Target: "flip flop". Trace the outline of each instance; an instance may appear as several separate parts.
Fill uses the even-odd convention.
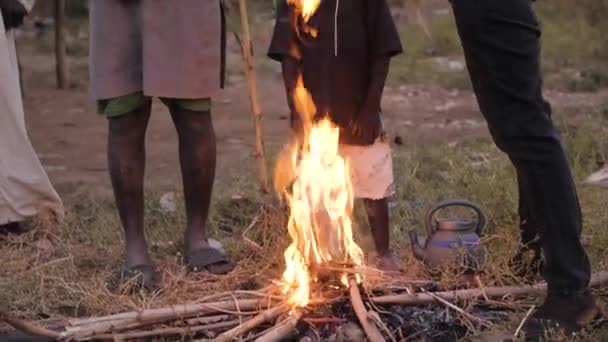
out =
[[[22,222],[14,222],[6,224],[0,225],[0,235],[6,235],[10,234],[19,235],[26,233],[32,230],[34,228],[30,225],[26,224]]]
[[[124,267],[118,272],[113,275],[111,283],[113,288],[118,288],[128,284],[132,284],[137,288],[142,288],[148,290],[153,290],[156,288],[157,276],[156,271],[153,265],[137,265],[130,267]]]
[[[194,272],[201,272],[205,271],[217,275],[222,275],[230,273],[236,266],[229,260],[225,254],[212,247],[203,247],[190,252],[184,253],[185,257],[184,260],[189,271]]]

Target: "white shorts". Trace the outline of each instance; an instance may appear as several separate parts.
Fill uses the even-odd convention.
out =
[[[353,190],[355,198],[362,198],[375,200],[389,197],[395,194],[395,190],[393,174],[392,153],[387,137],[383,134],[374,144],[368,146],[348,145],[344,144],[340,145],[339,150],[340,155],[348,162]]]

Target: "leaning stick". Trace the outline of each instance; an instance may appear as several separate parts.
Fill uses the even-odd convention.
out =
[[[228,342],[232,341],[253,329],[263,323],[274,319],[280,315],[287,312],[292,308],[288,303],[284,303],[275,307],[262,312],[256,316],[252,318],[240,325],[234,328],[223,333],[213,340],[215,342]]]
[[[296,326],[303,315],[301,311],[296,311],[295,313],[261,336],[254,341],[257,342],[269,342],[282,341],[286,339],[290,334],[294,332]]]
[[[455,301],[479,298],[485,295],[489,298],[502,298],[506,296],[516,297],[520,297],[539,292],[545,292],[547,288],[546,283],[542,283],[532,286],[525,286],[519,287],[515,286],[503,287],[487,287],[483,289],[473,289],[438,292],[434,292],[432,296],[426,293],[391,295],[375,297],[369,299],[376,304],[395,304],[418,305],[433,303],[437,302],[435,297],[439,297],[447,301]],[[608,271],[603,271],[593,274],[590,283],[590,287],[596,287],[608,283]]]
[[[251,38],[249,28],[246,0],[239,0],[239,5],[243,38],[243,46],[242,50],[245,67],[245,74],[247,79],[250,104],[253,113],[253,117],[255,133],[255,155],[261,189],[264,193],[269,193],[269,186],[266,166],[262,120],[262,112],[258,98],[256,80],[256,75],[254,67],[252,52],[253,51]]]
[[[369,317],[369,313],[365,307],[360,294],[357,282],[352,279],[349,282],[349,289],[351,302],[354,310],[362,326],[364,331],[368,337],[371,342],[386,341],[382,335],[374,324],[375,324]]]

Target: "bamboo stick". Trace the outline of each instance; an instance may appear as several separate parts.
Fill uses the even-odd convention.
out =
[[[202,315],[230,310],[237,310],[237,308],[244,311],[254,310],[268,301],[264,299],[248,299],[246,300],[239,300],[238,303],[233,300],[213,303],[208,303],[175,305],[164,308],[130,312],[102,317],[90,320],[90,323],[84,323],[80,322],[80,325],[73,327],[68,327],[61,335],[62,338],[83,338],[106,333],[113,330],[123,328],[125,325],[132,329],[151,323],[149,322],[169,321],[182,318],[186,318],[198,315]]]
[[[303,315],[301,311],[296,311],[295,313],[261,336],[254,341],[257,342],[269,342],[282,341],[286,339],[291,333],[293,333],[298,323]]]
[[[261,189],[264,193],[269,193],[269,186],[266,166],[262,119],[263,114],[259,103],[257,91],[256,76],[253,60],[253,51],[251,38],[249,28],[246,0],[239,0],[239,5],[243,38],[243,56],[245,68],[245,74],[247,79],[250,104],[252,110],[255,133],[255,155]]]
[[[142,331],[136,331],[124,333],[95,335],[90,338],[93,340],[116,340],[121,341],[125,340],[140,339],[147,337],[156,337],[172,335],[182,335],[180,336],[192,335],[199,332],[224,328],[230,328],[239,325],[240,321],[238,320],[234,320],[223,322],[218,322],[196,326],[180,327],[171,327]]]
[[[274,319],[280,315],[287,312],[291,309],[290,305],[286,303],[282,304],[262,312],[244,323],[230,330],[223,333],[212,341],[217,342],[228,342],[233,341],[240,336],[246,333],[263,323]]]
[[[472,299],[484,296],[488,298],[501,298],[506,296],[519,297],[539,292],[545,292],[547,288],[545,283],[531,286],[488,287],[481,289],[471,289],[451,291],[434,292],[432,296],[427,293],[406,294],[382,296],[370,298],[371,301],[376,304],[396,304],[419,305],[432,303],[436,302],[436,296],[448,301],[454,301]],[[603,271],[594,274],[591,279],[590,286],[595,287],[608,283],[608,271]]]
[[[365,307],[360,294],[357,282],[352,279],[349,282],[349,290],[351,302],[354,310],[362,326],[364,331],[368,337],[371,342],[376,342],[385,341],[383,336],[374,324],[375,324],[369,317],[369,313]]]

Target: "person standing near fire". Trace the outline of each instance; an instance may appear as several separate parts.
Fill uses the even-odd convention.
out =
[[[300,116],[292,102],[293,91],[301,74],[304,86],[310,93],[316,107],[317,117],[328,114],[333,122],[340,127],[340,154],[349,162],[354,196],[364,201],[378,256],[378,268],[388,271],[399,271],[390,249],[388,199],[394,192],[391,150],[382,126],[381,115],[381,100],[391,58],[402,52],[401,42],[386,0],[322,0],[315,13],[306,24],[298,14],[296,8],[285,0],[279,0],[276,4],[276,21],[268,55],[271,59],[281,62],[285,87],[291,112],[291,127],[297,134],[302,131]]]
[[[0,232],[18,233],[24,230],[24,222],[35,217],[50,215],[59,221],[63,217],[64,211],[62,202],[52,185],[29,140],[26,128],[15,45],[15,30],[22,25],[24,18],[32,8],[34,1],[18,0],[0,0],[0,158]]]
[[[160,0],[92,0],[90,4],[90,69],[91,89],[99,110],[107,119],[109,127],[108,140],[108,160],[111,179],[119,214],[125,235],[125,262],[118,281],[136,278],[138,285],[152,289],[156,284],[156,272],[148,251],[144,230],[144,199],[145,135],[151,112],[152,97],[159,97],[168,108],[178,134],[179,144],[179,156],[182,174],[187,221],[184,239],[184,261],[189,271],[227,274],[235,265],[220,251],[210,246],[207,239],[206,226],[216,168],[216,142],[211,113],[211,99],[223,85],[225,38],[225,29],[223,11],[219,1],[182,0],[177,2]]]
[[[557,327],[569,333],[579,330],[599,313],[598,304],[588,288],[590,279],[590,262],[581,241],[582,217],[576,190],[566,156],[551,118],[551,105],[543,98],[540,65],[540,42],[541,30],[530,0],[487,0],[481,1],[451,0],[459,35],[461,39],[467,66],[479,106],[497,146],[508,155],[516,170],[519,186],[521,231],[523,247],[515,256],[513,264],[520,272],[536,272],[543,263],[543,275],[548,285],[548,293],[543,304],[534,312],[523,328],[530,340],[541,340],[548,327]],[[533,250],[533,264],[523,262],[526,250]]]

